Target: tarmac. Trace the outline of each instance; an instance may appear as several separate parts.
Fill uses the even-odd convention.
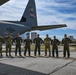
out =
[[[4,51],[3,53],[3,57],[0,57],[0,75],[76,75],[76,51],[72,51],[71,49],[70,55],[71,54],[70,58],[63,58],[63,51],[59,51],[59,58],[53,57],[47,57],[49,56],[45,57],[44,55],[44,51],[41,51],[41,56],[39,56],[41,57],[37,56],[35,58],[34,53],[35,52],[31,51],[31,55],[29,58],[28,54],[28,52],[26,57],[24,56],[23,55],[24,52],[22,50],[22,54],[21,58],[20,56],[15,56],[14,52],[12,52],[12,56],[10,57],[8,56],[7,58]]]

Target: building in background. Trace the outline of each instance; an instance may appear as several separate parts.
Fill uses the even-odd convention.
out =
[[[26,39],[29,35],[30,38],[30,32],[27,32],[26,35]]]
[[[37,33],[36,32],[31,32],[31,39],[32,41],[35,37],[36,39]]]
[[[69,36],[67,37],[71,39],[73,43],[76,42],[76,40],[73,36]]]
[[[30,32],[27,32],[21,35],[22,39],[26,39],[28,35],[30,38]]]

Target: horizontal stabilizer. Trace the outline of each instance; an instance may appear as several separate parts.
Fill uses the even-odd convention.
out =
[[[39,31],[45,30],[58,28],[67,27],[67,25],[65,24],[61,24],[59,25],[52,25],[44,26],[40,26],[32,27],[32,30],[41,30]]]
[[[1,5],[7,2],[8,1],[10,0],[0,0],[0,5]]]

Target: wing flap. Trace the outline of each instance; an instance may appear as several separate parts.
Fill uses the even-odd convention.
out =
[[[32,30],[41,30],[39,31],[45,30],[58,28],[67,27],[67,25],[65,24],[61,24],[59,25],[52,25],[44,26],[40,26],[32,27]]]

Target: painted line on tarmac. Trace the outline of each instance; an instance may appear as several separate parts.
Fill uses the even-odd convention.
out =
[[[71,62],[67,63],[64,65],[53,70],[51,73],[50,73],[46,75],[50,75],[58,71],[72,63],[76,61],[76,59],[72,60]]]

